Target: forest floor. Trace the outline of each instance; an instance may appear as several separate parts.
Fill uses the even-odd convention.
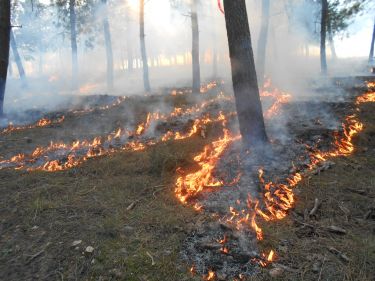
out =
[[[220,129],[212,125],[207,128],[206,139],[198,135],[183,140],[163,142],[142,151],[132,152],[125,151],[89,160],[81,165],[65,171],[52,172],[0,169],[0,280],[103,280],[156,281],[201,280],[201,276],[192,276],[189,271],[190,265],[181,259],[181,252],[184,241],[196,227],[210,221],[210,217],[189,207],[181,205],[175,197],[174,190],[177,167],[194,167],[193,157],[220,135]],[[355,151],[351,156],[334,158],[335,165],[330,169],[304,179],[296,190],[297,200],[295,209],[282,221],[260,223],[265,233],[264,240],[260,242],[260,248],[277,250],[277,259],[274,265],[259,269],[258,274],[245,280],[355,280],[368,281],[375,280],[375,136],[375,103],[362,104],[358,115],[365,128],[355,139]],[[128,110],[138,119],[144,118],[142,107],[145,98],[139,98],[112,110],[87,114],[83,116],[68,116],[62,124],[41,128],[16,131],[0,137],[0,155],[6,157],[21,151],[31,151],[37,145],[48,145],[51,139],[69,141],[111,131],[125,118],[121,112]],[[312,209],[316,198],[322,203],[313,217],[306,218],[305,213]],[[167,97],[175,107],[188,102],[181,96]],[[339,226],[341,233],[327,231],[327,226]],[[157,105],[159,101],[149,102],[150,107]]]

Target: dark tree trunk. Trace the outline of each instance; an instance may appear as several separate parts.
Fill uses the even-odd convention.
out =
[[[375,18],[374,20],[374,24],[372,37],[370,49],[369,58],[369,63],[372,63],[374,60],[374,52],[375,36]]]
[[[78,61],[77,46],[77,42],[76,21],[76,11],[75,13],[76,0],[69,0],[69,9],[70,21],[71,41],[72,61],[72,85],[73,89],[77,89],[78,87]]]
[[[10,0],[1,0],[0,3],[0,117],[2,117],[4,113],[3,111],[3,107],[5,91],[6,82],[8,69],[9,57],[9,49],[11,25],[10,24],[10,15],[11,5]]]
[[[18,69],[19,75],[21,79],[23,86],[26,86],[26,77],[25,72],[20,55],[19,54],[16,42],[13,31],[11,29],[10,34],[10,43],[14,58],[15,61]]]
[[[199,27],[197,9],[197,4],[198,6],[197,0],[192,0],[191,5],[191,15],[192,37],[192,79],[193,77],[192,85],[192,89],[194,93],[199,93],[201,84],[200,77],[200,57],[199,59],[200,54],[199,47],[200,49],[199,36]]]
[[[110,29],[108,18],[108,15],[107,0],[102,0],[103,6],[104,11],[103,26],[105,41],[106,50],[107,68],[107,86],[108,90],[112,90],[113,89],[114,79],[114,71],[113,58],[113,54]]]
[[[326,36],[327,30],[328,10],[328,1],[326,0],[321,0],[322,5],[321,12],[321,19],[320,48],[320,52],[321,72],[324,76],[325,75],[327,74],[327,70],[326,49]]]
[[[327,26],[328,30],[328,38],[331,51],[333,61],[334,59],[334,62],[337,58],[337,55],[334,43],[333,35],[331,25],[330,19]]]
[[[265,70],[266,54],[267,44],[269,25],[270,2],[269,0],[263,0],[262,3],[262,15],[260,32],[258,41],[257,52],[257,69],[259,85],[262,87],[264,78]]]
[[[233,85],[237,112],[238,114],[239,124],[243,142],[246,148],[253,146],[257,146],[268,142],[264,122],[255,67],[251,38],[246,8],[245,0],[224,0],[225,16],[231,64]]]
[[[146,92],[150,92],[151,89],[150,84],[149,78],[148,61],[146,50],[145,38],[145,34],[144,13],[144,4],[145,6],[144,0],[140,0],[140,40],[141,52],[143,68],[143,74],[144,88]]]

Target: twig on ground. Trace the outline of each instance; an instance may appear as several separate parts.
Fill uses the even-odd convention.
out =
[[[156,265],[155,264],[155,262],[153,256],[147,251],[146,253],[150,258],[152,262],[152,266]]]
[[[318,281],[320,281],[322,276],[322,273],[326,259],[326,255],[325,254],[323,260],[319,274],[319,276]]]
[[[318,210],[321,204],[321,203],[318,198],[315,198],[314,205],[314,206],[309,213],[309,216],[314,216]]]
[[[333,247],[328,247],[328,250],[332,253],[339,257],[339,258],[345,262],[349,262],[350,260],[345,254]]]

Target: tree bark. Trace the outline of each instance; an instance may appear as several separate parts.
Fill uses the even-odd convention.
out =
[[[240,130],[245,148],[249,148],[267,143],[268,139],[266,133],[263,116],[256,73],[253,51],[252,47],[250,30],[248,22],[245,0],[224,0],[225,13],[225,17],[227,32],[232,73],[233,86]]]
[[[113,58],[113,54],[110,29],[108,18],[108,13],[107,0],[102,0],[103,6],[104,17],[103,18],[103,26],[105,42],[106,50],[107,70],[107,87],[108,91],[113,89],[114,81],[114,71]]]
[[[146,92],[150,92],[151,90],[149,78],[148,61],[146,50],[145,38],[145,34],[144,13],[144,4],[145,6],[144,0],[140,0],[140,39],[141,53],[143,69],[143,74],[144,88]]]
[[[371,63],[374,61],[374,52],[375,36],[375,20],[374,18],[374,23],[372,37],[369,56],[368,62]]]
[[[11,5],[10,0],[1,0],[0,3],[0,117],[4,116],[3,106],[4,102],[5,90],[8,69],[9,59],[9,53],[10,33],[11,29],[10,18]]]
[[[201,84],[200,77],[200,53],[199,30],[199,26],[197,10],[197,4],[198,6],[197,0],[192,0],[191,5],[191,15],[192,37],[192,76],[193,80],[192,83],[192,87],[193,93],[200,93],[200,88]]]
[[[332,58],[334,61],[337,60],[337,55],[334,43],[333,35],[332,30],[331,24],[330,20],[327,21],[329,21],[327,26],[328,30],[328,38],[331,51],[332,57]]]
[[[257,52],[257,64],[258,81],[260,86],[262,87],[264,78],[265,70],[266,54],[267,44],[269,25],[270,2],[270,1],[271,0],[263,0],[262,3],[262,15],[260,32],[258,41]]]
[[[19,54],[16,42],[13,32],[11,28],[10,35],[10,43],[14,58],[15,61],[18,69],[19,75],[21,79],[23,86],[26,86],[26,77],[25,72],[20,55]]]
[[[321,19],[320,46],[320,52],[321,72],[324,76],[325,75],[327,74],[327,70],[326,49],[326,36],[327,30],[328,10],[328,1],[326,0],[321,0],[322,5],[321,12]]]
[[[75,13],[76,0],[69,0],[69,9],[70,21],[71,41],[72,61],[72,88],[77,90],[78,86],[78,61],[77,46],[77,42],[76,21],[76,11]]]

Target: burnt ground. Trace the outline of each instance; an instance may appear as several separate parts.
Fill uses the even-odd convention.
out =
[[[141,152],[123,152],[90,160],[71,170],[53,173],[6,169],[0,170],[0,280],[189,280],[200,280],[200,276],[191,276],[189,272],[190,265],[180,256],[184,246],[193,232],[210,224],[213,219],[204,213],[198,213],[180,204],[175,198],[173,190],[176,176],[175,169],[180,166],[194,168],[192,157],[201,151],[203,146],[216,139],[221,129],[209,125],[206,139],[197,136],[180,141],[162,143]],[[375,272],[375,215],[374,206],[375,130],[374,103],[361,105],[360,119],[365,125],[365,129],[355,140],[356,149],[353,155],[333,159],[334,167],[306,178],[296,189],[297,199],[296,207],[287,218],[281,221],[261,224],[266,238],[259,245],[260,249],[277,249],[277,262],[265,268],[256,268],[255,275],[246,279],[255,280],[374,280]],[[118,123],[125,122],[135,124],[143,118],[148,109],[143,107],[145,99],[136,99],[113,110],[102,112],[97,111],[81,116],[67,116],[67,121],[59,125],[16,132],[1,137],[0,155],[5,156],[21,151],[30,151],[37,145],[47,145],[51,139],[69,141],[98,134],[104,135],[114,129]],[[319,123],[314,116],[309,116],[303,126],[298,126],[294,123],[288,125],[299,138],[307,134],[309,140],[315,133],[314,124]],[[339,121],[350,111],[352,102],[342,104],[322,102]],[[190,104],[189,100],[182,96],[173,97],[167,96],[172,106]],[[314,216],[306,217],[305,212],[313,207],[316,197],[322,204]],[[135,117],[132,121],[118,113],[132,108]],[[298,103],[293,110],[302,113],[312,104]],[[345,235],[326,230],[332,224],[345,230]],[[362,89],[350,89],[353,96],[362,93]],[[156,97],[155,103],[149,103],[150,108],[161,103]],[[319,135],[325,135],[320,127]],[[316,107],[322,107],[315,102]]]

